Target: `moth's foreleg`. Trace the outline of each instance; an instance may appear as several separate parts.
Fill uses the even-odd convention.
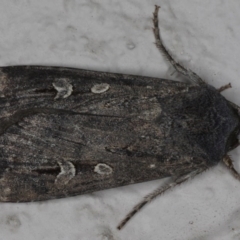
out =
[[[119,229],[119,230],[123,228],[123,227],[136,213],[140,211],[140,209],[159,195],[163,194],[166,191],[173,188],[174,187],[187,180],[206,170],[206,168],[202,169],[199,169],[184,175],[183,175],[171,180],[171,182],[165,185],[160,187],[150,194],[145,197],[140,203],[136,205],[133,209],[120,223],[117,228]]]
[[[153,30],[155,38],[156,43],[155,41],[157,47],[163,55],[171,64],[177,71],[190,79],[193,84],[199,84],[197,85],[204,84],[206,83],[195,73],[190,70],[187,69],[180,64],[175,61],[166,48],[163,43],[160,34],[160,30],[158,24],[158,12],[160,7],[156,5],[155,8],[155,10],[153,14],[153,26],[154,24]]]
[[[223,162],[232,173],[235,178],[239,180],[240,180],[240,175],[236,170],[233,165],[233,161],[231,160],[230,156],[226,155],[223,159]]]
[[[227,83],[229,84],[224,85],[217,89],[219,91],[217,92],[222,92],[232,87],[231,84],[232,83]]]

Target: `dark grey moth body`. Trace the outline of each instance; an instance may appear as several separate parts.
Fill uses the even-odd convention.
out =
[[[227,153],[239,145],[238,138],[240,123],[240,108],[222,97],[220,92],[230,87],[230,84],[217,89],[209,85],[193,72],[185,68],[174,60],[163,45],[160,36],[157,16],[159,7],[157,5],[153,15],[154,33],[157,47],[176,70],[188,79],[190,83],[184,83],[156,78],[56,67],[32,66],[16,66],[0,68],[0,201],[11,202],[38,201],[77,195],[104,189],[167,177],[171,177],[172,181],[145,197],[126,217],[118,226],[120,230],[132,216],[147,203],[167,190],[191,178],[222,161],[230,170],[236,178],[240,179],[240,176],[234,168],[231,160]]]
[[[234,131],[238,129],[239,121],[236,112],[217,90],[208,85],[201,87],[174,81],[127,75],[114,74],[67,68],[26,66],[1,67],[0,84],[1,95],[0,104],[0,154],[0,201],[36,201],[75,195],[128,184],[182,174],[198,169],[204,165],[208,167],[217,164],[223,157],[236,139],[232,138]],[[65,98],[61,96],[56,99],[58,85],[62,89],[72,87],[71,95]],[[95,93],[90,90],[95,86],[102,83],[108,84],[110,89],[101,93]]]

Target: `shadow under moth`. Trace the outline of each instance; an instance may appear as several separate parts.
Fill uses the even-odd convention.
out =
[[[139,76],[91,71],[71,68],[36,66],[9,66],[0,68],[0,202],[16,202],[39,201],[67,197],[120,186],[167,177],[171,177],[171,182],[157,189],[142,200],[126,217],[118,226],[120,230],[133,215],[154,198],[169,189],[191,178],[222,161],[228,167],[235,177],[239,179],[239,175],[234,168],[231,160],[227,153],[238,146],[238,135],[240,127],[240,108],[226,99],[219,93],[232,86],[227,85],[217,89],[209,85],[193,72],[185,68],[174,60],[162,43],[158,26],[158,5],[153,14],[153,30],[157,47],[177,71],[185,76],[190,81],[182,82]]]

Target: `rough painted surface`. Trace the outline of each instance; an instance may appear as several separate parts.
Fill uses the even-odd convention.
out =
[[[238,1],[156,1],[106,1],[102,3],[97,3],[93,1],[64,1],[60,3],[56,1],[3,1],[1,3],[0,25],[1,29],[0,50],[0,59],[1,65],[36,64],[77,67],[96,70],[117,72],[165,78],[178,78],[171,75],[172,71],[161,57],[153,44],[151,16],[154,4],[159,4],[162,8],[160,16],[163,37],[167,45],[178,59],[196,72],[209,83],[218,87],[231,81],[233,88],[224,93],[227,98],[239,105],[239,61],[240,49],[238,48],[240,35],[239,28],[239,11],[240,7]],[[164,239],[221,239],[238,239],[240,234],[239,223],[239,202],[240,184],[229,173],[225,168],[218,166],[193,180],[156,200],[146,208],[120,233],[115,229],[116,225],[129,209],[142,197],[164,182],[160,181],[104,191],[88,195],[55,201],[29,204],[1,204],[0,224],[2,236],[6,239],[70,239],[156,239],[160,236]],[[238,166],[239,149],[230,154]],[[52,95],[56,97],[56,89]]]

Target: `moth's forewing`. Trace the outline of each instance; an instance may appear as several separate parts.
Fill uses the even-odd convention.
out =
[[[208,166],[216,164],[225,153],[225,148],[228,137],[236,126],[238,121],[224,98],[214,89],[208,86],[199,87],[173,81],[136,76],[97,72],[85,70],[53,67],[17,66],[1,68],[0,83],[0,154],[0,201],[33,201],[64,197],[140,182],[181,174],[197,169],[203,165]],[[107,84],[107,88],[102,91],[95,91],[98,84]],[[220,128],[215,125],[220,124]]]

